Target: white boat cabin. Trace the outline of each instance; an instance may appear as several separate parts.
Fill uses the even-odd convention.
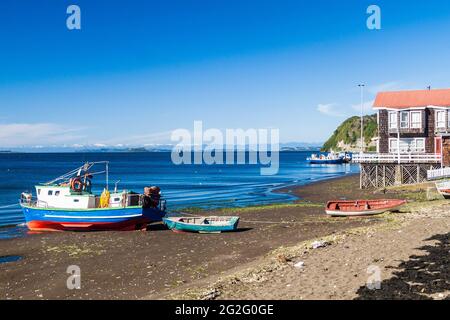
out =
[[[35,186],[36,192],[36,200],[33,200],[33,195],[29,193],[23,193],[21,197],[21,202],[26,204],[44,208],[75,209],[91,209],[135,207],[137,206],[153,208],[160,205],[160,189],[157,187],[146,187],[147,190],[145,194],[141,194],[126,190],[117,191],[117,181],[113,192],[105,191],[101,194],[94,194],[92,191],[92,184],[91,179],[96,175],[106,173],[106,181],[104,190],[109,190],[108,185],[109,180],[108,171],[108,161],[102,161],[100,162],[89,162],[80,167],[69,172],[49,182],[41,184]],[[89,171],[93,166],[99,164],[105,164],[106,171],[95,172]]]
[[[78,194],[71,192],[70,186],[46,185],[36,185],[37,205],[38,207],[53,208],[63,208],[86,209],[100,208],[100,195],[96,195],[91,193],[82,193]],[[126,190],[119,192],[111,192],[109,199],[109,207],[112,208],[122,207],[131,205],[130,200],[130,196]]]

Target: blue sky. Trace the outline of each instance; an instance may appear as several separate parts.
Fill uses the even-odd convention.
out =
[[[168,143],[171,130],[179,128],[192,129],[194,120],[202,120],[205,128],[279,128],[282,142],[298,141],[323,142],[345,118],[359,113],[359,90],[356,85],[361,82],[366,83],[365,103],[369,106],[377,91],[388,90],[450,87],[450,4],[447,0],[409,1],[398,0],[380,1],[349,0],[341,1],[187,0],[150,1],[64,0],[1,0],[0,8],[0,147],[47,145],[103,144],[107,145]],[[369,30],[366,26],[366,9],[371,3],[381,7],[382,30]],[[72,3],[81,7],[81,30],[66,29],[66,9]]]

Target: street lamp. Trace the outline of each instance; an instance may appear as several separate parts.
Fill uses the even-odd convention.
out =
[[[363,121],[364,113],[363,108],[364,102],[364,90],[365,84],[358,84],[359,89],[360,87],[361,97],[361,148],[360,153],[362,154],[364,151],[364,140],[363,125]]]

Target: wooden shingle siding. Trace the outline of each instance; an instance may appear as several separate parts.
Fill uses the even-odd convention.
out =
[[[379,110],[379,121],[378,125],[379,139],[379,153],[389,153],[389,134],[388,111],[386,110]]]
[[[435,129],[435,113],[433,109],[428,109],[427,107],[426,112],[427,126],[426,130],[427,134],[426,145],[425,145],[427,154],[428,153],[435,153],[435,136],[436,138]]]

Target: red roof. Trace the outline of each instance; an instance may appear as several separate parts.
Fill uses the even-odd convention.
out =
[[[404,91],[382,92],[378,93],[374,103],[374,108],[390,108],[399,109],[415,107],[440,106],[450,106],[450,89],[440,89],[438,90],[424,90]]]

